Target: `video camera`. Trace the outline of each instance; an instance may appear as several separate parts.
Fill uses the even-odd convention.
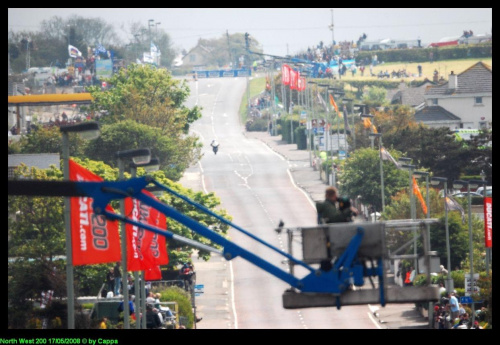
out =
[[[341,211],[345,209],[347,209],[351,207],[351,202],[349,198],[344,196],[340,196],[337,201],[338,201],[339,206],[339,210]]]

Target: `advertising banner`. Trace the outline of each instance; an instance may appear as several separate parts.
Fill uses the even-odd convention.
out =
[[[487,248],[491,248],[492,246],[492,197],[485,197],[484,200],[484,214],[485,236],[485,247]]]

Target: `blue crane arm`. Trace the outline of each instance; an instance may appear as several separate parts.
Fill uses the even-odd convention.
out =
[[[182,239],[173,233],[106,211],[106,207],[111,201],[128,197],[134,198],[149,206],[154,208],[171,218],[188,227],[202,236],[223,247],[223,255],[225,259],[230,260],[239,256],[303,292],[333,294],[338,296],[347,289],[353,276],[358,280],[367,272],[362,272],[357,264],[353,264],[364,233],[363,229],[359,227],[357,233],[350,242],[341,258],[342,267],[335,267],[329,270],[314,269],[299,260],[293,258],[294,262],[301,264],[310,271],[306,276],[300,279],[285,271],[225,238],[214,231],[178,211],[143,192],[147,185],[151,183],[179,197],[179,194],[148,176],[122,181],[83,182],[63,181],[9,181],[9,195],[36,195],[59,196],[85,196],[93,198],[93,209],[96,214],[102,214],[112,219],[126,222],[160,234],[169,238]],[[223,220],[223,218],[193,201],[188,201],[193,205],[217,218]],[[236,228],[271,248],[273,247],[238,227]],[[216,251],[207,246],[201,249]],[[236,226],[230,222],[224,220],[227,225]],[[197,242],[192,241],[192,245],[197,247]],[[185,201],[190,200],[182,196]]]

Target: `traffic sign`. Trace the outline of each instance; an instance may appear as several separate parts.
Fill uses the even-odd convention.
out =
[[[460,303],[463,304],[472,304],[473,302],[472,298],[469,296],[462,296],[464,297],[460,297]]]

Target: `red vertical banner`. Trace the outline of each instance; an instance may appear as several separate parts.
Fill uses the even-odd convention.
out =
[[[306,88],[306,78],[304,77],[299,77],[298,82],[298,90],[300,91],[304,91]]]
[[[166,237],[134,225],[126,224],[127,240],[127,269],[131,271],[137,271],[142,270],[146,272],[153,269],[153,272],[160,271],[153,268],[160,265],[167,264],[169,261],[166,249]],[[130,219],[156,227],[163,230],[167,229],[166,219],[165,215],[153,208],[135,199],[125,198],[125,213]],[[142,192],[155,199],[154,195],[147,191]]]
[[[83,265],[104,263],[120,261],[121,257],[120,240],[117,221],[110,221],[103,216],[94,214],[92,207],[93,199],[88,197],[70,197],[71,215],[71,224],[72,244],[67,244],[72,246],[73,265]],[[71,160],[69,160],[69,179],[72,181],[102,181],[103,179]],[[111,207],[107,205],[106,210],[110,212],[114,212]]]
[[[485,197],[484,200],[484,214],[485,236],[485,247],[487,248],[491,248],[492,246],[492,197]]]
[[[291,90],[297,90],[298,80],[299,76],[299,72],[292,69],[290,69],[290,83],[289,85]]]
[[[155,264],[146,257],[143,252],[144,248],[149,248],[152,236],[148,236],[150,232],[138,226],[126,223],[125,227],[127,247],[127,271],[142,271]],[[125,198],[125,214],[127,218],[138,222],[142,222],[149,217],[149,208],[147,205],[143,205],[139,200],[131,198]]]
[[[290,83],[290,68],[288,65],[284,64],[282,66],[282,81],[284,85],[289,85]]]

